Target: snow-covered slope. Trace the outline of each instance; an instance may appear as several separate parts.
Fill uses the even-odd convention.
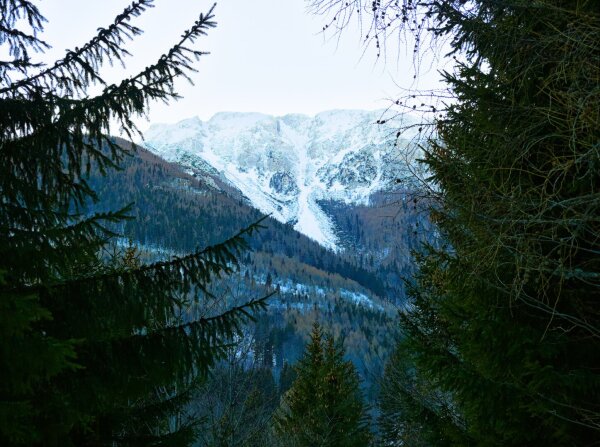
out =
[[[240,190],[255,207],[281,221],[293,224],[296,229],[329,248],[336,250],[336,238],[332,222],[318,204],[318,200],[329,199],[352,203],[366,203],[373,192],[390,188],[396,179],[406,177],[405,153],[401,145],[394,147],[396,129],[402,124],[398,121],[376,124],[382,116],[382,111],[337,110],[324,112],[312,117],[294,114],[277,117],[256,113],[218,113],[206,122],[194,117],[175,124],[154,124],[145,133],[144,146],[169,161],[174,161],[194,170],[206,171],[217,174]]]

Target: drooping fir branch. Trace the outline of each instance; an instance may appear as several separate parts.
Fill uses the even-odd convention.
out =
[[[39,31],[43,29],[43,23],[47,21],[41,14],[36,6],[31,2],[27,0],[0,0],[0,10],[4,13],[0,17],[0,23],[13,27],[17,21],[23,19],[35,30]]]
[[[3,168],[9,171],[1,177],[5,179],[4,191],[16,190],[21,194],[27,193],[32,197],[20,199],[29,204],[41,200],[36,191],[10,184],[24,178],[39,178],[41,187],[56,194],[56,198],[64,207],[74,194],[80,202],[92,193],[81,181],[81,174],[94,162],[102,172],[108,167],[113,167],[124,151],[109,138],[111,119],[116,119],[130,139],[137,130],[131,119],[131,114],[143,114],[150,101],[158,99],[164,101],[178,97],[173,88],[174,79],[179,76],[187,77],[186,72],[196,70],[190,65],[193,59],[205,54],[186,46],[216,24],[212,20],[214,5],[207,14],[201,14],[195,25],[183,34],[181,40],[154,64],[135,76],[115,85],[108,86],[100,96],[78,100],[59,97],[50,93],[34,96],[26,100],[0,99],[0,104],[6,113],[0,115],[0,125],[5,130],[0,137],[0,149],[8,162]],[[57,166],[49,166],[44,160],[52,160],[56,163],[63,163],[62,170],[64,175],[55,175]],[[103,144],[110,148],[109,155],[102,151]],[[23,157],[31,158],[30,162],[24,163]]]
[[[132,18],[137,17],[149,7],[152,7],[153,0],[136,0],[119,14],[108,28],[100,28],[96,36],[80,48],[68,51],[65,57],[49,67],[36,74],[20,80],[0,89],[0,95],[7,94],[14,96],[26,96],[39,89],[48,90],[58,90],[63,95],[71,96],[84,93],[86,88],[93,83],[106,84],[99,75],[98,70],[107,59],[112,64],[114,60],[123,63],[123,57],[130,55],[128,51],[122,47],[123,43],[142,33],[140,29],[128,23]]]
[[[122,282],[128,279],[139,280],[148,279],[155,275],[165,277],[176,277],[182,290],[188,292],[192,285],[203,287],[202,283],[209,283],[213,278],[232,273],[238,265],[238,256],[240,252],[248,247],[245,237],[252,236],[255,232],[264,227],[261,223],[269,216],[265,216],[257,221],[242,229],[235,235],[220,243],[200,249],[188,255],[174,258],[168,261],[161,261],[125,271],[113,272],[74,279],[45,286],[42,290],[59,290],[73,287],[77,285],[98,285],[104,282]],[[20,288],[18,292],[41,292],[40,286],[35,285]],[[202,291],[212,296],[208,290]]]
[[[0,10],[2,13],[0,16],[0,45],[8,44],[9,55],[13,57],[14,61],[8,61],[3,63],[3,68],[0,72],[0,80],[4,84],[10,80],[7,69],[12,68],[22,71],[28,66],[34,67],[38,64],[30,64],[28,50],[36,52],[42,52],[50,47],[46,42],[38,38],[37,34],[43,30],[43,24],[46,20],[40,13],[37,7],[27,0],[0,0]],[[22,20],[27,22],[32,29],[32,33],[26,33],[15,28],[16,22]]]
[[[216,355],[210,354],[213,360],[199,359],[189,363],[187,373],[206,374],[215,362],[225,357],[226,351],[237,345],[235,339],[243,336],[242,328],[247,323],[255,320],[255,313],[266,309],[268,299],[278,292],[274,291],[258,298],[252,298],[241,305],[232,307],[221,313],[210,316],[200,316],[188,319],[174,317],[155,325],[148,325],[138,328],[137,332],[125,331],[121,332],[113,330],[102,334],[93,339],[89,339],[86,343],[94,349],[98,347],[104,348],[106,343],[123,345],[130,344],[140,350],[163,347],[168,343],[173,343],[198,355],[203,355],[212,350],[216,350]]]
[[[119,235],[107,224],[116,224],[132,218],[129,214],[131,204],[117,211],[111,211],[96,213],[90,216],[83,217],[78,213],[65,216],[61,214],[51,217],[40,212],[40,221],[33,221],[25,219],[32,214],[28,210],[21,223],[28,222],[23,228],[10,227],[7,231],[0,231],[0,245],[8,245],[13,249],[13,264],[27,263],[31,268],[32,274],[22,278],[22,283],[33,285],[49,280],[48,273],[55,281],[65,277],[76,277],[106,272],[107,268],[98,262],[97,268],[92,269],[88,266],[80,272],[72,271],[70,267],[72,263],[70,257],[72,253],[76,249],[86,253],[90,259],[96,259],[99,251],[110,239]],[[44,267],[49,264],[53,266],[52,272]],[[48,253],[43,257],[37,256],[40,253]],[[65,226],[65,220],[72,223]]]
[[[9,28],[0,22],[0,44],[7,43],[9,47],[9,55],[15,58],[11,61],[2,61],[1,79],[2,84],[7,84],[11,79],[7,76],[11,69],[16,69],[25,74],[28,68],[39,67],[43,64],[35,64],[31,63],[29,55],[28,48],[32,49],[36,52],[41,52],[50,48],[50,45],[40,39],[34,34],[28,34],[17,29]]]
[[[90,130],[90,139],[102,138],[102,134],[96,130],[101,131],[108,128],[109,123],[106,117],[117,118],[122,130],[131,138],[131,132],[137,129],[129,117],[133,114],[140,114],[144,112],[150,101],[157,100],[166,101],[180,97],[174,90],[174,78],[183,77],[192,82],[187,73],[197,71],[191,64],[207,53],[189,48],[187,44],[194,43],[197,38],[205,34],[208,29],[212,28],[217,24],[213,21],[215,4],[206,14],[202,13],[192,27],[185,32],[174,46],[155,63],[133,77],[124,80],[118,85],[111,85],[106,87],[101,95],[81,100],[58,99],[57,105],[61,110],[59,114],[59,119],[65,119],[70,125],[72,117],[83,116],[87,118],[87,123],[80,123]],[[105,117],[103,121],[98,117]]]
[[[249,321],[255,321],[254,312],[266,309],[268,299],[275,295],[278,292],[274,291],[258,299],[252,299],[239,306],[235,306],[218,315],[210,317],[201,317],[197,320],[179,325],[177,328],[187,330],[195,326],[204,329],[213,326],[218,329],[227,326],[231,328],[224,332],[224,329],[219,329],[219,339],[222,335],[229,339],[235,335],[241,335],[241,326]]]
[[[40,68],[44,65],[41,63],[34,63],[30,60],[29,56],[25,56],[27,57],[15,58],[12,60],[0,61],[0,84],[7,84],[13,81],[12,80],[11,73],[16,72],[22,75],[26,74],[28,69],[36,68]]]

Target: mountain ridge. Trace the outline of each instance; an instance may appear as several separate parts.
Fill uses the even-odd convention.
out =
[[[402,150],[410,145],[410,141],[396,139],[396,130],[407,122],[401,120],[381,121],[384,111],[340,110],[324,111],[313,116],[294,114],[275,116],[254,112],[219,112],[207,121],[194,117],[172,124],[153,124],[146,133],[143,145],[153,152],[169,161],[175,162],[198,174],[211,170],[243,193],[254,207],[282,222],[293,225],[295,229],[334,251],[339,249],[334,223],[318,203],[322,200],[333,200],[355,204],[367,204],[371,195],[379,191],[393,189],[396,179],[409,177],[409,171],[397,159],[407,152]]]

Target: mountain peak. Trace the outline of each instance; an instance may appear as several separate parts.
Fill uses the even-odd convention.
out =
[[[236,112],[225,111],[214,114],[207,122],[215,124],[223,122],[232,123],[236,122],[250,126],[255,124],[261,121],[266,121],[274,119],[269,115],[257,112]]]
[[[376,124],[383,115],[384,111],[342,110],[329,110],[311,117],[299,114],[290,114],[278,117],[254,112],[220,112],[204,123],[195,117],[172,125],[153,125],[145,134],[147,148],[170,161],[177,162],[193,170],[206,170],[207,166],[218,172],[222,179],[239,189],[257,209],[295,227],[299,231],[334,251],[337,247],[337,240],[332,222],[318,203],[322,200],[335,200],[350,203],[367,203],[372,193],[391,188],[396,178],[407,176],[406,167],[397,162],[398,148],[395,144],[395,131],[402,123],[398,120],[387,121],[384,125]]]

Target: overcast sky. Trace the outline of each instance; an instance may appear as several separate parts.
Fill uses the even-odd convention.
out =
[[[152,105],[149,116],[149,122],[174,122],[196,115],[205,120],[220,111],[255,111],[272,114],[303,113],[311,115],[324,110],[346,108],[370,109],[385,108],[398,92],[398,86],[411,87],[413,83],[410,58],[411,51],[401,51],[398,61],[376,62],[374,51],[369,51],[363,56],[358,29],[349,29],[339,42],[335,39],[326,40],[320,32],[324,19],[307,14],[304,0],[220,0],[215,11],[217,27],[209,31],[209,35],[197,41],[196,48],[212,52],[195,64],[199,71],[193,75],[194,87],[181,79],[176,87],[184,98],[167,106],[159,103]],[[134,21],[146,32],[128,46],[133,55],[127,62],[126,70],[109,69],[106,76],[110,81],[134,73],[152,63],[176,41],[183,30],[190,26],[200,12],[208,10],[212,2],[201,0],[156,0],[156,6]],[[94,35],[96,28],[108,26],[130,1],[124,0],[45,0],[40,2],[40,8],[48,20],[44,37],[54,46],[46,58],[62,57],[65,49],[81,45]],[[419,76],[419,87],[429,87],[438,76],[434,69],[426,76]],[[140,127],[144,130],[149,124],[141,122]]]

